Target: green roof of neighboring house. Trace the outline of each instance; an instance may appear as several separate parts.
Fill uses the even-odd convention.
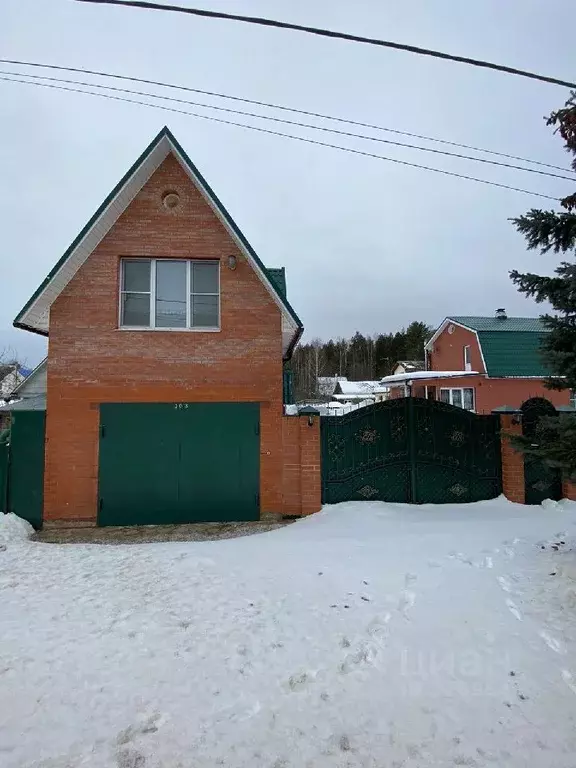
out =
[[[478,331],[478,337],[486,365],[488,375],[492,377],[505,377],[522,376],[545,377],[551,374],[542,357],[541,344],[545,337],[545,332],[521,331]]]
[[[508,317],[501,319],[491,316],[450,316],[450,319],[471,329],[477,331],[495,331],[546,332],[546,330],[540,318],[520,317]]]
[[[548,332],[540,318],[516,317],[508,317],[504,319],[493,317],[469,316],[450,316],[450,319],[477,332],[479,342],[486,366],[486,372],[491,377],[548,377],[551,373],[542,356],[542,343]]]
[[[286,284],[285,267],[279,268],[265,268],[268,275],[275,287],[280,293],[285,300],[287,297],[287,289]]]

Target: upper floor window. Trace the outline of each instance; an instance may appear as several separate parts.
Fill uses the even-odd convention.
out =
[[[468,346],[464,346],[464,371],[472,371],[471,358],[471,347],[467,345]]]
[[[164,329],[168,330],[191,329],[218,330],[220,323],[219,308],[220,302],[219,261],[202,260],[133,259],[122,259],[121,266],[120,322],[120,327],[138,329]]]

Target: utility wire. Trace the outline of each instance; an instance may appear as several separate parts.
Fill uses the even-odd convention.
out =
[[[574,177],[567,176],[499,161],[492,160],[426,147],[375,137],[340,130],[256,113],[187,100],[136,90],[70,79],[0,70],[0,75],[6,75],[31,78],[35,80],[40,80],[91,87],[139,96],[173,102],[190,106],[205,108],[223,112],[261,119],[283,124],[321,131],[347,137],[388,144],[394,146],[412,149],[462,159],[538,174],[574,182]]]
[[[0,81],[12,82],[89,95],[116,101],[135,104],[199,118],[222,124],[239,127],[258,132],[290,139],[314,145],[326,147],[353,154],[386,161],[405,166],[433,172],[448,176],[469,180],[488,185],[552,200],[559,202],[559,197],[553,196],[455,172],[423,165],[360,150],[333,144],[243,123],[233,121],[153,103],[102,93],[88,91],[61,85],[24,80],[0,75]]]
[[[76,0],[80,2],[113,5],[183,13],[213,19],[222,19],[302,32],[319,36],[339,39],[400,50],[503,72],[570,88],[576,88],[576,83],[546,76],[524,70],[472,58],[453,55],[438,51],[400,43],[301,25],[265,18],[233,14],[144,1],[140,0]]]
[[[571,170],[559,166],[510,154],[477,147],[465,144],[373,124],[275,104],[179,85],[141,78],[80,68],[0,58],[0,63],[54,70],[72,72],[106,78],[110,78],[184,91],[275,109],[336,122],[409,137],[493,155],[566,172]],[[28,78],[33,76],[25,74]],[[97,85],[90,83],[91,87]]]

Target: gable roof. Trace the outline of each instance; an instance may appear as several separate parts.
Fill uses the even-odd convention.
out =
[[[481,331],[492,331],[497,332],[510,331],[533,332],[545,332],[546,329],[539,317],[535,318],[529,317],[508,317],[500,319],[493,316],[452,316],[446,319],[454,321],[472,330]]]
[[[349,381],[345,379],[344,380],[340,380],[335,384],[334,395],[363,396],[372,396],[380,381]]]
[[[437,338],[451,322],[475,332],[484,362],[487,375],[494,378],[517,377],[525,377],[544,378],[550,376],[551,372],[542,355],[542,343],[549,331],[540,318],[520,317],[508,317],[501,319],[495,317],[475,316],[460,316],[454,315],[446,318],[426,345],[426,349],[430,349]]]
[[[47,336],[49,332],[49,321],[50,307],[121,215],[169,154],[173,154],[242,252],[282,312],[283,357],[289,358],[295,345],[303,332],[303,325],[286,298],[284,271],[279,269],[268,271],[226,209],[166,125],[152,141],[116,186],[106,198],[14,320],[14,326]],[[282,271],[282,278],[278,273]]]
[[[395,366],[395,367],[402,366],[408,371],[419,371],[424,370],[425,365],[425,361],[415,360],[397,360]]]

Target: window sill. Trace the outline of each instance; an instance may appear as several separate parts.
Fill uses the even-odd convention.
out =
[[[196,327],[197,328],[161,328],[139,327],[119,327],[114,330],[125,332],[159,332],[178,333],[176,332],[185,333],[217,333],[221,331],[221,328]]]

